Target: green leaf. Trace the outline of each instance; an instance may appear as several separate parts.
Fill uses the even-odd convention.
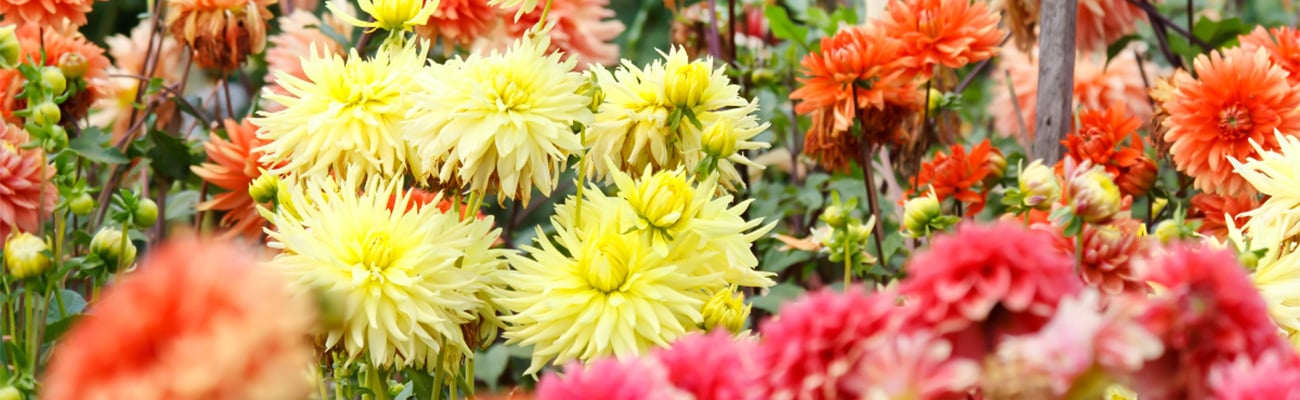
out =
[[[69,147],[80,156],[92,162],[107,164],[121,164],[130,161],[122,152],[115,148],[108,146],[110,136],[96,127],[91,127],[82,131],[82,135],[74,139],[69,142]]]
[[[198,191],[192,190],[186,190],[169,195],[168,202],[164,219],[169,221],[172,220],[189,218],[195,214],[196,206],[200,200]]]
[[[785,8],[775,4],[771,4],[765,7],[764,13],[770,24],[773,35],[782,39],[790,40],[806,50],[808,49],[807,40],[808,31],[806,27],[801,26],[793,22],[790,18]]]
[[[750,302],[753,306],[774,314],[778,312],[781,305],[788,301],[797,297],[805,292],[803,288],[794,284],[786,282],[782,282],[771,288],[765,295],[753,298]]]
[[[189,148],[181,139],[157,130],[151,130],[149,134],[150,139],[156,145],[148,151],[155,172],[169,178],[176,180],[185,180],[191,172],[190,168],[196,161]]]
[[[760,269],[764,271],[775,272],[780,273],[792,265],[804,262],[812,258],[813,254],[808,252],[796,250],[783,251],[774,246],[761,260]]]
[[[1125,50],[1132,41],[1142,39],[1138,34],[1131,34],[1122,37],[1112,43],[1107,47],[1106,58],[1106,65],[1122,51]]]
[[[506,369],[509,359],[509,353],[504,344],[494,344],[485,352],[475,353],[474,374],[476,379],[486,383],[491,390],[495,390],[498,382]]]

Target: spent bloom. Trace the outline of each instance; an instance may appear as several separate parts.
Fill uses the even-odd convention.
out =
[[[418,156],[410,159],[412,171],[424,171],[422,178],[435,180],[447,187],[467,187],[481,195],[494,191],[502,199],[509,198],[527,202],[534,188],[548,196],[555,187],[559,175],[568,158],[582,149],[581,140],[572,128],[575,123],[590,124],[593,116],[587,106],[589,100],[577,91],[583,82],[582,75],[573,71],[574,61],[560,61],[560,54],[546,54],[547,37],[531,34],[517,41],[508,51],[483,56],[477,55],[449,60],[417,74],[412,83],[420,88],[412,94],[410,118],[403,126],[404,136]]]
[[[322,57],[314,53],[301,65],[306,79],[297,78],[284,71],[276,72],[276,81],[287,93],[266,92],[264,97],[284,108],[271,112],[263,111],[252,122],[260,127],[257,135],[268,143],[256,149],[264,154],[261,161],[275,166],[270,172],[281,175],[289,173],[302,177],[325,175],[331,170],[340,173],[356,170],[383,177],[394,177],[405,171],[410,149],[402,137],[403,130],[400,124],[414,103],[407,94],[424,65],[427,49],[411,40],[402,48],[384,47],[371,59],[363,59],[354,51],[347,59],[335,54]]]
[[[370,16],[373,21],[364,21],[356,18],[349,12],[350,6],[337,0],[332,0],[327,3],[327,8],[336,15],[349,24],[372,31],[379,29],[396,32],[409,31],[428,22],[431,15],[438,9],[439,0],[358,0],[357,4],[361,11]]]
[[[342,349],[350,359],[362,358],[376,366],[436,369],[438,356],[446,351],[461,357],[472,354],[460,326],[475,321],[484,302],[478,297],[503,264],[500,251],[489,249],[497,235],[489,220],[464,219],[433,207],[387,207],[394,194],[397,204],[407,204],[410,195],[400,189],[399,180],[364,179],[355,171],[341,178],[316,177],[279,200],[283,207],[267,217],[277,228],[270,232],[270,248],[282,250],[269,264],[293,279],[301,290],[319,293],[342,307],[342,321],[324,334],[324,347]]]
[[[279,399],[308,397],[314,387],[305,368],[314,363],[313,350],[307,338],[312,325],[311,308],[292,297],[278,276],[258,267],[251,255],[255,251],[227,242],[187,238],[171,240],[152,252],[143,263],[148,266],[130,274],[107,289],[56,346],[41,387],[41,398],[59,400],[86,399]]]
[[[261,53],[265,46],[267,22],[273,17],[268,7],[277,0],[168,0],[168,10],[166,24],[172,35],[192,49],[195,63],[202,67],[219,69],[228,72],[238,68],[250,54]]]
[[[1228,158],[1242,159],[1257,156],[1259,149],[1270,150],[1278,147],[1275,129],[1285,135],[1300,134],[1300,94],[1287,82],[1287,72],[1269,60],[1268,53],[1261,48],[1252,52],[1239,48],[1198,56],[1195,61],[1196,79],[1185,73],[1175,76],[1177,88],[1173,100],[1163,104],[1170,116],[1163,122],[1169,129],[1164,136],[1165,141],[1171,143],[1170,154],[1177,169],[1194,179],[1195,187],[1205,192],[1230,196],[1254,195],[1255,191],[1244,178],[1234,172]]]

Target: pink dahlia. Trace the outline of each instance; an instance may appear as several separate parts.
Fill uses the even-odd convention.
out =
[[[29,141],[28,133],[15,126],[0,123],[0,238],[5,238],[14,230],[26,232],[34,232],[39,229],[43,216],[49,216],[56,205],[59,193],[51,181],[56,173],[54,165],[42,162],[41,149],[24,150],[19,148]]]
[[[868,294],[857,288],[844,292],[824,289],[783,306],[777,315],[763,322],[759,328],[761,340],[756,353],[757,364],[767,369],[759,378],[760,397],[811,400],[832,399],[849,395],[862,389],[851,372],[861,348],[881,339],[897,328],[899,308],[896,304],[896,295],[891,291]]]
[[[1151,236],[1140,236],[1143,229],[1142,222],[1129,218],[1121,218],[1104,225],[1087,224],[1082,231],[1082,263],[1079,273],[1085,283],[1098,289],[1107,294],[1117,294],[1123,292],[1144,292],[1147,288],[1133,267],[1136,261],[1150,252],[1152,245]],[[1073,237],[1068,244],[1068,254],[1075,255]]]
[[[666,368],[672,385],[693,395],[695,400],[735,400],[758,399],[753,392],[754,386],[758,381],[759,370],[753,359],[753,352],[756,346],[754,342],[743,338],[734,338],[723,330],[718,330],[708,334],[691,334],[678,339],[668,349],[655,352],[655,356]]]
[[[626,29],[621,22],[614,18],[615,12],[608,7],[610,0],[552,0],[546,23],[555,25],[549,31],[551,43],[550,51],[562,51],[566,58],[576,57],[579,69],[586,69],[588,64],[613,65],[619,61],[619,47],[611,42]],[[506,20],[502,30],[487,38],[485,42],[479,46],[484,52],[494,49],[501,50],[507,48],[513,40],[520,37],[537,24],[543,13],[545,7],[537,7],[531,12],[524,14],[517,19],[511,18],[517,13],[516,9],[505,10]]]
[[[1214,399],[1227,400],[1277,399],[1282,400],[1293,400],[1300,399],[1300,359],[1294,351],[1280,348],[1255,357],[1241,356],[1232,361],[1221,362],[1211,367],[1207,380]]]
[[[968,391],[977,385],[979,377],[979,367],[976,362],[966,359],[953,357],[953,348],[949,343],[927,332],[919,331],[892,337],[864,350],[847,383],[854,398],[885,399],[909,398],[930,400],[947,399],[966,399]]]
[[[1281,348],[1291,351],[1288,344],[1278,333],[1278,328],[1270,318],[1265,301],[1252,284],[1245,270],[1231,251],[1179,244],[1171,247],[1166,253],[1140,264],[1144,278],[1161,288],[1158,295],[1150,299],[1138,319],[1162,340],[1167,351],[1158,364],[1148,366],[1155,371],[1147,371],[1172,397],[1181,392],[1192,396],[1205,393],[1204,381],[1209,368],[1216,363],[1229,361],[1241,356],[1258,357],[1269,351]]]
[[[1077,6],[1076,21],[1076,48],[1081,51],[1087,51],[1098,52],[1103,51],[1113,42],[1127,35],[1131,34],[1136,30],[1138,20],[1145,17],[1145,13],[1138,7],[1126,0],[1079,0]]]
[[[564,369],[564,374],[548,373],[538,383],[535,399],[540,400],[690,400],[690,395],[677,389],[669,382],[667,369],[652,358],[632,358],[624,360],[606,358],[590,362],[586,367],[577,362],[570,363]]]

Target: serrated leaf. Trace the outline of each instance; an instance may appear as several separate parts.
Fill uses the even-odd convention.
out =
[[[174,180],[185,180],[190,173],[190,168],[195,162],[195,158],[190,152],[188,145],[178,138],[157,130],[152,130],[149,134],[150,140],[155,144],[147,153],[152,160],[153,169],[157,173]]]
[[[82,131],[82,134],[69,142],[69,147],[80,156],[92,162],[107,164],[121,164],[130,161],[121,151],[108,145],[109,136],[96,127],[92,127]]]

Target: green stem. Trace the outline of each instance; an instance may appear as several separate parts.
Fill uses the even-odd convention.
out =
[[[382,372],[379,366],[371,364],[370,369],[367,374],[368,385],[373,394],[373,398],[376,400],[388,400],[388,392]]]
[[[34,331],[36,325],[33,321],[33,302],[30,285],[24,284],[24,293],[24,338],[28,353],[27,364],[33,367],[27,371],[34,374],[34,366],[36,357],[35,353],[31,348],[31,343],[34,339],[35,334]]]
[[[846,292],[848,291],[850,286],[851,280],[851,262],[852,258],[850,252],[850,244],[848,240],[844,240],[844,256],[843,254],[844,262],[844,285]]]

